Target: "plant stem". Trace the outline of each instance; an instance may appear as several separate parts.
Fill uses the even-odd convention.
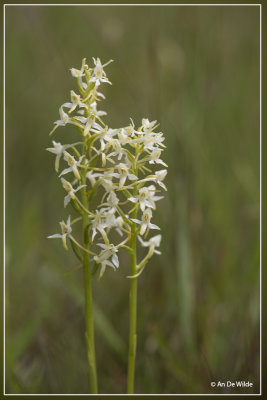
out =
[[[128,371],[127,394],[134,394],[134,386],[135,364],[136,351],[137,339],[136,331],[137,301],[137,278],[131,279],[129,310],[130,315],[129,338],[129,342],[128,365]],[[137,272],[136,259],[136,225],[137,224],[133,223],[131,229],[132,233],[131,237],[130,246],[132,250],[131,259],[131,274],[135,276]],[[133,218],[137,218],[136,217],[137,208],[133,214]],[[134,195],[136,197],[137,189],[135,186],[134,191]]]
[[[98,393],[97,375],[95,356],[94,331],[93,304],[91,278],[92,280],[90,265],[89,254],[84,251],[83,254],[84,283],[85,307],[86,333],[87,350],[89,369],[89,379],[90,391],[93,395]],[[83,214],[83,244],[84,248],[88,248],[89,241],[88,228],[88,216],[85,211]],[[83,187],[81,191],[82,201],[84,207],[88,209],[88,203],[86,191],[86,187]],[[81,175],[82,184],[86,184],[85,170]],[[86,152],[86,148],[84,145],[84,152]]]

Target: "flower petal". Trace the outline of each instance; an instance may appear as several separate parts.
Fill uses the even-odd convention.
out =
[[[112,261],[113,263],[116,267],[117,269],[119,266],[119,260],[117,254],[114,254],[112,257]]]

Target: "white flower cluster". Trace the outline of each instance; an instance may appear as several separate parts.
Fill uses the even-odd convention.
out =
[[[127,244],[131,239],[133,235],[137,236],[142,246],[149,248],[147,256],[141,261],[137,269],[141,271],[148,260],[154,253],[161,253],[155,248],[160,245],[161,235],[157,235],[145,242],[142,237],[146,238],[150,230],[159,230],[160,228],[152,222],[153,212],[156,208],[156,202],[163,197],[156,195],[160,188],[167,190],[163,182],[167,172],[166,168],[155,171],[151,170],[156,166],[168,167],[161,159],[162,150],[165,147],[163,133],[157,131],[157,121],[142,120],[141,126],[137,128],[131,119],[128,126],[116,129],[111,128],[104,123],[102,117],[107,113],[98,110],[98,102],[106,97],[98,90],[102,83],[110,83],[103,68],[113,60],[103,65],[99,59],[94,59],[94,68],[89,68],[84,58],[81,69],[71,69],[71,75],[77,79],[79,95],[72,90],[70,94],[71,101],[63,104],[59,110],[60,119],[55,122],[55,126],[50,135],[60,126],[71,124],[75,126],[80,136],[80,141],[72,144],[63,144],[53,141],[53,147],[46,150],[56,155],[55,164],[56,173],[60,168],[60,163],[66,163],[59,175],[66,194],[64,200],[65,208],[70,202],[81,216],[71,222],[70,216],[67,222],[60,222],[62,232],[48,238],[61,238],[66,249],[66,238],[70,239],[71,243],[92,255],[95,262],[101,265],[100,277],[104,272],[107,265],[115,269],[119,267],[118,250],[122,247],[131,253],[131,249]],[[100,247],[100,251],[93,251],[86,249],[73,238],[71,225],[81,220],[85,213],[88,220],[88,232],[92,249]],[[118,244],[110,243],[110,230],[116,231],[121,238]],[[95,198],[101,199],[96,206],[92,208]]]

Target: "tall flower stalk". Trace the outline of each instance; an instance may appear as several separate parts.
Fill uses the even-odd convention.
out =
[[[157,250],[161,240],[160,234],[146,240],[150,230],[159,230],[159,227],[151,222],[157,201],[163,197],[156,195],[160,188],[167,189],[163,182],[167,173],[167,169],[154,170],[159,165],[167,166],[161,159],[161,153],[165,146],[163,134],[155,131],[158,126],[156,121],[151,122],[147,119],[142,119],[141,125],[137,129],[132,119],[127,126],[114,129],[105,124],[102,118],[107,113],[98,109],[98,103],[106,97],[99,91],[100,85],[106,83],[111,84],[104,69],[112,60],[103,65],[99,59],[93,59],[95,65],[90,69],[84,58],[80,69],[71,68],[71,75],[76,78],[79,94],[71,90],[70,101],[63,104],[59,109],[60,119],[56,121],[51,134],[59,127],[70,124],[75,127],[79,137],[75,143],[68,144],[52,141],[53,147],[46,149],[56,156],[55,169],[58,174],[62,162],[66,166],[59,174],[64,192],[64,207],[71,205],[77,216],[74,220],[69,216],[66,222],[60,221],[61,232],[48,238],[60,238],[65,249],[68,250],[67,239],[83,267],[85,306],[86,337],[91,393],[98,393],[94,337],[92,282],[93,277],[98,270],[100,279],[108,266],[116,271],[119,266],[119,253],[122,249],[127,251],[131,258],[131,273],[126,277],[131,279],[130,298],[130,317],[128,367],[128,393],[134,393],[134,381],[137,334],[137,281],[152,255],[161,253]],[[137,262],[137,242],[147,249],[147,253],[141,261]],[[80,223],[80,230],[76,229]],[[76,230],[75,236],[72,229]]]

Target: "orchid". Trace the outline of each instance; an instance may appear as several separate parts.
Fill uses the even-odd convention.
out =
[[[61,180],[63,187],[68,193],[69,194],[64,197],[64,207],[66,207],[72,199],[73,200],[76,198],[75,193],[79,191],[81,188],[86,187],[86,185],[82,185],[78,186],[75,190],[72,186],[68,181],[63,178],[61,178]]]
[[[72,89],[71,91],[71,99],[72,103],[70,105],[71,107],[69,111],[69,114],[75,110],[77,108],[75,107],[88,108],[88,106],[81,101],[80,96],[81,95],[77,95]]]
[[[138,239],[143,247],[148,247],[152,249],[155,254],[161,254],[161,252],[157,250],[155,250],[155,247],[159,247],[160,245],[161,240],[162,236],[160,234],[151,238],[147,241],[143,241],[143,240],[138,234]]]
[[[160,159],[161,153],[163,151],[157,148],[150,153],[150,154],[148,158],[149,159],[149,163],[152,164],[156,163],[157,164],[161,164],[167,167],[167,164]]]
[[[120,268],[125,277],[131,279],[129,352],[128,373],[128,394],[134,393],[134,380],[136,341],[136,325],[134,321],[137,305],[137,281],[151,257],[155,254],[160,254],[159,248],[161,240],[161,234],[148,238],[150,230],[160,230],[159,226],[151,222],[157,202],[164,197],[157,194],[161,189],[168,190],[163,182],[167,174],[167,169],[158,169],[159,165],[168,166],[160,157],[165,147],[163,132],[156,132],[159,125],[156,120],[142,119],[139,125],[130,118],[130,122],[122,127],[111,128],[104,121],[107,112],[99,109],[99,102],[106,98],[100,91],[101,84],[111,83],[104,69],[113,61],[111,60],[103,64],[99,58],[93,58],[93,66],[89,67],[84,57],[81,68],[70,68],[71,75],[77,80],[78,91],[70,90],[70,101],[63,103],[59,108],[60,119],[55,122],[51,134],[60,126],[72,125],[81,140],[71,144],[62,144],[53,140],[52,146],[46,149],[55,156],[55,169],[59,176],[65,193],[64,200],[64,208],[72,206],[73,210],[78,216],[71,221],[70,215],[66,222],[60,221],[61,232],[53,235],[48,238],[61,238],[64,249],[68,250],[67,243],[68,238],[75,255],[83,265],[86,326],[86,335],[91,392],[96,394],[98,389],[94,341],[94,329],[92,291],[92,281],[94,273],[99,269],[99,278],[103,277],[107,266],[111,267],[106,275]],[[119,262],[119,249],[129,252],[131,259],[131,274],[127,275],[126,266]],[[146,255],[139,260],[137,242],[146,249]],[[80,227],[80,234],[78,228],[72,231],[73,223]],[[64,161],[67,165],[61,171],[60,168]],[[80,235],[80,239],[76,239],[76,234]]]
[[[98,230],[103,236],[103,231],[104,233],[104,237],[106,237],[105,231],[106,225],[106,223],[104,217],[103,210],[96,210],[95,215],[92,221],[91,220],[92,228],[92,240],[93,242]]]
[[[63,154],[66,149],[75,145],[75,144],[66,145],[62,145],[60,142],[56,142],[53,140],[52,142],[54,147],[52,148],[47,148],[46,150],[56,155],[55,164],[55,169],[57,173],[59,169],[59,163],[61,158]]]
[[[143,236],[147,229],[155,229],[160,230],[160,229],[157,225],[150,223],[150,221],[152,217],[152,212],[150,208],[146,208],[148,209],[145,209],[141,220],[135,219],[136,218],[130,219],[134,222],[141,225],[140,230],[140,235]]]
[[[95,82],[97,87],[102,83],[107,83],[111,84],[111,83],[108,79],[104,70],[105,65],[106,66],[114,60],[111,60],[103,65],[102,64],[99,58],[95,59],[94,57],[93,59],[95,66],[94,70],[93,71],[92,77],[90,78],[90,82]]]
[[[122,188],[127,178],[130,180],[137,180],[138,178],[133,174],[129,171],[129,169],[126,164],[122,163],[120,163],[119,165],[114,168],[119,171],[116,173],[112,173],[111,176],[112,176],[119,179],[119,188]]]
[[[74,172],[73,173],[78,180],[80,180],[81,179],[78,167],[81,167],[81,162],[84,156],[81,156],[78,161],[70,154],[66,151],[64,151],[64,160],[68,162],[69,168],[64,169],[61,173],[60,176],[64,175],[70,172]]]
[[[61,228],[62,233],[60,234],[55,234],[47,237],[50,238],[61,238],[63,243],[63,246],[67,251],[68,249],[66,242],[67,237],[69,237],[70,236],[72,231],[71,224],[71,218],[69,215],[67,222],[62,221],[59,223]]]
[[[140,207],[140,208],[144,213],[145,207],[148,207],[154,209],[156,208],[155,203],[157,201],[163,198],[162,196],[155,196],[155,187],[156,186],[152,185],[148,187],[144,187],[140,189],[139,190],[139,195],[136,197],[132,197],[128,198],[128,200],[134,203],[139,203]]]

